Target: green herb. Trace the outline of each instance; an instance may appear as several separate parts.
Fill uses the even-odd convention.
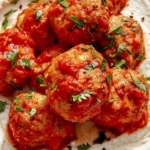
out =
[[[27,58],[22,58],[21,62],[20,60],[19,63],[21,66],[25,66],[27,69],[31,69],[31,67],[30,60],[26,59]]]
[[[13,4],[17,4],[19,0],[14,0],[9,3]]]
[[[42,12],[41,10],[37,10],[36,15],[35,13],[35,18],[36,20],[40,20],[40,18],[41,18],[43,13]]]
[[[119,44],[117,51],[115,54],[110,56],[111,58],[115,58],[121,55],[124,50],[126,50],[124,45],[123,44]]]
[[[116,100],[112,99],[111,99],[107,102],[112,103]]]
[[[16,106],[16,111],[18,112],[22,112],[23,111],[23,107],[21,106]]]
[[[2,28],[5,30],[7,28],[8,24],[8,20],[9,19],[5,18],[2,23]]]
[[[108,49],[110,48],[114,48],[115,44],[115,42],[116,41],[113,40],[109,41],[106,45],[101,48],[101,52],[103,52]]]
[[[134,80],[131,74],[130,75],[131,79],[134,84],[140,89],[145,92],[146,92],[146,88],[145,84],[144,84],[140,81],[138,81]]]
[[[11,14],[17,11],[18,10],[14,9],[16,10],[12,9],[5,14],[3,15],[6,17]]]
[[[106,0],[102,0],[102,4],[106,7],[108,7]]]
[[[132,52],[126,49],[129,55],[132,56],[133,55]]]
[[[136,60],[145,60],[147,58],[141,54],[139,54],[136,58]]]
[[[46,84],[43,76],[42,75],[38,75],[40,76],[37,76],[36,81],[36,83],[40,85],[42,87],[46,87]]]
[[[15,68],[17,60],[17,57],[19,53],[19,50],[13,50],[13,51],[8,53],[7,56],[8,59],[12,61],[12,68]]]
[[[126,35],[126,32],[124,31],[120,28],[124,23],[120,22],[122,23],[117,24],[116,26],[111,29],[110,29],[109,33],[113,33],[111,32],[122,35]]]
[[[28,5],[28,6],[32,4],[32,3],[36,3],[40,0],[35,0],[31,1]]]
[[[54,90],[57,90],[58,89],[58,85],[57,84],[54,88]]]
[[[8,103],[6,102],[0,101],[0,113],[4,112],[5,110],[6,105],[8,105]]]
[[[115,67],[120,68],[124,65],[126,64],[126,60],[122,59],[123,60],[117,60],[115,63]]]
[[[106,79],[109,85],[111,85],[111,81],[112,77],[111,75],[106,75]]]
[[[82,27],[86,26],[86,22],[85,22],[82,20],[74,16],[71,16],[70,19],[74,24],[75,25],[71,28],[71,32],[76,26],[79,28],[84,28]]]
[[[78,95],[74,95],[70,96],[72,97],[72,99],[73,102],[78,102],[78,103],[82,102],[82,101],[87,99],[88,98],[92,96],[90,95],[95,95],[96,93],[92,91],[84,91],[80,94]]]
[[[84,144],[77,146],[78,150],[86,150],[90,148],[91,146],[87,143],[88,144]]]
[[[105,71],[106,70],[107,60],[104,58],[101,65],[100,69],[103,71]]]
[[[45,4],[50,0],[44,0],[44,4]]]
[[[96,99],[99,104],[100,102],[102,101],[98,98]]]
[[[29,114],[32,118],[36,113],[37,112],[36,108],[32,108],[29,112]]]
[[[133,24],[131,28],[131,29],[134,33],[137,29],[137,24]]]
[[[10,81],[9,84],[10,85],[16,89],[20,90],[24,89],[23,88],[12,81]]]
[[[149,81],[150,81],[150,77],[147,77],[146,80]]]
[[[32,91],[29,91],[27,96],[25,96],[25,99],[32,99],[33,94],[34,96],[34,91],[30,90]]]
[[[98,58],[97,57],[96,53],[94,49],[91,50],[91,51],[94,59]]]
[[[92,70],[96,67],[98,66],[98,62],[94,61],[89,65],[85,66],[84,68],[88,70]]]
[[[14,102],[14,104],[18,105],[20,100],[20,97],[15,97]]]
[[[90,49],[96,49],[92,46],[94,45],[88,45],[84,46],[80,46],[81,50],[86,51]]]
[[[63,7],[67,8],[69,5],[67,1],[65,0],[58,0],[58,4],[59,2]]]

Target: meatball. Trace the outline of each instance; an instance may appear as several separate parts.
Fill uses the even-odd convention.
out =
[[[111,89],[108,102],[102,106],[101,111],[101,113],[93,118],[93,121],[97,124],[106,129],[108,129],[112,131],[116,131],[116,133],[121,133],[128,132],[130,133],[146,125],[148,120],[147,104],[148,102],[148,85],[143,75],[137,71],[132,70],[128,69],[128,70],[117,69],[113,69],[113,72]]]
[[[101,5],[97,2],[96,4],[95,0],[92,4],[90,1],[68,0],[66,4],[64,5],[60,2],[55,1],[52,4],[49,11],[49,15],[50,23],[58,37],[59,41],[65,45],[74,46],[81,43],[86,44],[90,44],[94,43],[97,39],[101,37],[103,33],[107,30],[109,17],[107,8],[106,8],[102,5]]]
[[[54,45],[53,44],[56,40],[56,36],[53,31],[53,30],[50,25],[48,19],[48,11],[50,6],[50,2],[45,3],[43,2],[45,1],[41,0],[39,2],[31,4],[28,8],[24,9],[21,14],[20,13],[17,19],[17,23],[16,26],[20,31],[24,31],[28,32],[35,42],[36,42],[38,50],[40,51],[44,51],[47,47]]]
[[[99,41],[101,46],[100,50],[105,58],[106,58],[108,62],[110,67],[118,66],[118,65],[122,64],[122,67],[125,68],[136,69],[142,61],[143,60],[145,59],[145,51],[144,42],[143,31],[139,23],[135,20],[129,17],[120,15],[118,16],[112,16],[110,19],[109,24],[109,28],[108,32],[104,34],[104,39],[102,40],[101,38]]]
[[[34,54],[35,44],[34,42],[26,33],[22,32],[22,33],[17,30],[18,29],[12,28],[14,29],[8,29],[4,32],[0,34],[0,75],[1,73],[0,80],[0,93],[4,95],[7,95],[14,91],[16,89],[22,89],[31,73],[31,68],[33,63],[35,59]]]
[[[119,15],[120,13],[127,4],[128,0],[102,0],[102,4],[106,7],[108,7],[109,11],[109,15],[111,16],[112,15]]]
[[[15,98],[10,108],[8,126],[16,143],[18,149],[21,150],[27,147],[27,149],[32,149],[42,147],[48,147],[53,150],[58,150],[61,145],[61,144],[66,143],[70,141],[74,138],[74,130],[75,132],[74,124],[64,120],[58,116],[54,115],[51,111],[50,113],[49,105],[47,101],[46,96],[36,92],[31,91],[27,93],[23,93],[15,97]]]
[[[33,87],[37,90],[43,93],[45,93],[46,88],[46,84],[44,80],[44,73],[50,65],[51,64],[51,60],[60,54],[65,51],[65,48],[61,45],[57,44],[52,47],[47,49],[38,56],[40,57],[38,57],[33,65],[32,69],[32,73],[30,77],[31,78],[30,83],[30,85],[33,89]]]
[[[46,71],[44,75],[47,86],[46,94],[50,105],[51,110],[66,120],[73,122],[83,122],[90,119],[94,116],[100,113],[101,107],[108,99],[108,95],[110,86],[109,78],[111,77],[111,71],[102,55],[95,50],[92,45],[85,45],[81,44],[74,47],[53,59],[51,64],[47,71]]]

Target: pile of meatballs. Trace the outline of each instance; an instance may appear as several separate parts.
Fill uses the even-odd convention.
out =
[[[0,94],[13,97],[9,113],[8,128],[10,136],[13,140],[13,145],[19,150],[42,150],[61,150],[76,138],[75,128],[75,124],[91,120],[99,127],[114,132],[118,135],[126,132],[131,133],[139,128],[143,127],[147,124],[148,118],[147,104],[148,102],[148,84],[143,74],[137,71],[138,66],[145,58],[145,53],[143,33],[142,29],[138,22],[130,17],[121,15],[121,11],[127,4],[127,0],[39,0],[38,2],[32,3],[18,15],[16,26],[6,30],[0,34]],[[17,95],[13,93],[18,90],[22,91],[25,86],[29,86],[30,90]]]

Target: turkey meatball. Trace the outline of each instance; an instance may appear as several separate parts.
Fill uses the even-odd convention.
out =
[[[102,5],[101,5],[97,2],[90,3],[89,1],[71,0],[67,0],[65,5],[62,3],[57,1],[53,2],[50,8],[49,13],[49,17],[50,23],[58,37],[59,41],[65,45],[69,45],[74,46],[81,43],[87,44],[91,44],[95,42],[98,38],[100,38],[103,33],[107,30],[109,17],[107,8],[106,8]]]
[[[130,133],[146,125],[148,120],[147,104],[148,102],[148,85],[143,75],[137,71],[131,70],[113,69],[113,73],[111,85],[111,91],[110,93],[108,102],[102,106],[101,111],[101,113],[93,118],[94,122],[104,128],[112,131],[116,131],[116,133],[121,133],[128,132]]]
[[[9,115],[9,120],[8,125],[16,144],[18,150],[21,150],[26,148],[27,150],[32,149],[36,149],[40,147],[42,148],[47,147],[52,150],[58,150],[61,145],[70,141],[74,138],[74,124],[64,120],[58,116],[55,115],[51,112],[50,111],[46,96],[36,92],[31,91],[27,93],[23,93],[15,97],[14,101],[11,105]]]
[[[51,65],[46,72],[44,76],[48,87],[46,93],[50,106],[51,110],[66,120],[73,122],[83,122],[90,119],[94,116],[100,113],[102,104],[108,101],[108,96],[110,85],[109,79],[111,76],[111,72],[105,60],[100,53],[99,53],[90,45],[85,45],[81,44],[72,48],[68,51],[61,54],[54,59],[52,61]]]
[[[31,78],[30,82],[30,86],[33,88],[34,88],[39,91],[45,93],[46,88],[46,84],[44,78],[44,73],[50,65],[51,64],[51,60],[57,56],[65,51],[65,48],[61,45],[57,44],[52,47],[47,49],[39,55],[40,56],[36,59],[34,64],[33,65],[32,69],[32,73],[30,77]]]
[[[4,95],[7,95],[14,91],[16,89],[22,89],[23,86],[25,86],[26,81],[30,75],[31,73],[31,68],[33,63],[35,59],[34,54],[35,44],[33,40],[25,33],[20,33],[17,29],[13,28],[15,29],[8,29],[4,31],[4,32],[0,34],[0,80],[0,93]]]
[[[37,49],[40,51],[44,51],[47,47],[52,46],[55,41],[56,41],[56,37],[53,31],[53,30],[50,25],[48,19],[48,11],[51,4],[50,3],[50,2],[45,3],[43,2],[45,1],[41,0],[39,2],[31,4],[30,5],[29,7],[23,10],[21,14],[20,13],[17,19],[17,23],[16,26],[21,32],[24,31],[28,32],[33,39],[36,43],[37,45]]]
[[[145,51],[144,42],[143,31],[139,23],[135,20],[129,17],[120,15],[118,16],[112,16],[110,19],[109,24],[109,28],[108,32],[104,34],[104,38],[103,40],[99,39],[101,47],[100,50],[105,58],[106,58],[108,62],[110,67],[117,67],[121,65],[124,68],[136,69],[142,61],[143,60],[145,59]]]

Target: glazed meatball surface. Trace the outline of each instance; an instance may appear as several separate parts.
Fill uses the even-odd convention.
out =
[[[49,11],[49,17],[50,23],[58,37],[59,41],[60,42],[66,45],[74,46],[81,43],[86,44],[91,44],[95,42],[98,38],[100,38],[103,33],[107,30],[109,17],[107,9],[102,5],[101,5],[97,2],[89,3],[92,1],[90,1],[69,0],[68,0],[66,5],[62,5],[62,4],[56,1],[52,3],[52,4]]]
[[[25,85],[27,78],[30,76],[31,72],[31,68],[33,63],[35,59],[34,54],[35,44],[31,38],[25,33],[20,33],[17,29],[13,28],[15,29],[7,29],[5,32],[0,34],[0,75],[1,73],[0,80],[0,93],[4,95],[7,95],[14,91],[16,89],[22,89]]]
[[[114,132],[115,130],[119,133],[130,132],[132,132],[146,125],[147,124],[148,114],[147,110],[148,94],[148,88],[149,88],[146,80],[142,74],[136,71],[132,70],[113,69],[113,72],[111,90],[109,97],[109,101],[105,104],[102,106],[101,113],[95,117],[93,119],[95,123],[99,125],[105,129],[109,129]]]
[[[65,49],[62,45],[58,44],[57,44],[53,46],[52,47],[47,49],[39,55],[39,56],[36,60],[34,64],[33,63],[32,72],[30,78],[31,78],[30,81],[30,85],[33,89],[33,87],[38,91],[43,92],[41,93],[45,93],[46,87],[47,89],[46,84],[44,78],[44,74],[46,70],[47,70],[51,63],[51,60],[56,57],[60,54],[64,52],[65,50]]]
[[[145,52],[144,41],[143,32],[141,27],[139,23],[135,20],[129,17],[120,15],[118,16],[114,16],[110,17],[109,24],[109,28],[108,32],[104,34],[104,38],[99,40],[100,42],[101,47],[100,50],[105,58],[106,58],[110,67],[113,67],[119,65],[117,64],[122,62],[122,63],[125,68],[136,69],[145,57]]]
[[[50,112],[49,106],[47,101],[46,96],[36,92],[30,91],[31,92],[21,94],[15,97],[14,101],[11,105],[10,111],[9,114],[9,120],[8,124],[11,131],[14,139],[19,150],[24,150],[25,148],[30,149],[36,149],[37,147],[44,146],[49,146],[49,149],[56,150],[58,150],[60,145],[67,142],[67,138],[69,142],[74,138],[74,130],[75,132],[74,124],[64,120],[58,116],[57,116]]]
[[[36,43],[37,45],[37,49],[40,51],[44,51],[47,47],[52,46],[55,41],[56,41],[56,37],[53,31],[53,30],[50,25],[48,19],[48,11],[51,5],[51,3],[49,2],[45,3],[43,2],[45,1],[41,0],[39,2],[31,4],[30,5],[29,7],[23,10],[21,14],[20,13],[17,19],[17,23],[16,26],[20,31],[24,31],[28,32],[33,39]]]
[[[44,76],[48,87],[46,93],[50,106],[51,110],[65,119],[72,122],[83,122],[90,119],[94,116],[99,113],[101,109],[101,105],[108,101],[108,95],[110,87],[106,77],[110,77],[111,73],[109,68],[101,54],[96,51],[91,45],[85,45],[81,44],[72,48],[66,52],[58,56],[53,60],[51,65],[46,72]]]

